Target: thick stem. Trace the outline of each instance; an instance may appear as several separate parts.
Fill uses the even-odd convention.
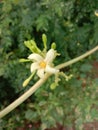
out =
[[[96,46],[96,47],[82,55],[69,61],[56,66],[57,69],[61,69],[68,66],[81,60],[85,58],[93,53],[98,50],[98,46]]]
[[[4,117],[6,115],[18,106],[22,103],[36,91],[48,78],[50,75],[51,74],[46,74],[46,76],[42,79],[41,79],[38,81],[37,81],[35,85],[34,85],[26,92],[20,97],[17,99],[12,103],[0,112],[0,118]],[[61,69],[72,64],[77,62],[86,57],[90,55],[96,51],[98,50],[98,46],[96,46],[96,47],[82,55],[76,58],[74,58],[74,59],[64,63],[57,66],[56,67],[57,69]]]
[[[48,78],[50,75],[48,74],[44,77],[46,78],[41,79],[34,84],[30,89],[17,99],[4,109],[0,112],[0,118],[4,117],[6,115],[18,106],[22,103],[36,91]]]

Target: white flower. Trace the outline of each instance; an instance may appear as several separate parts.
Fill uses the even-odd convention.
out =
[[[54,49],[50,49],[46,54],[45,58],[40,55],[36,53],[30,54],[32,55],[29,55],[28,59],[32,60],[33,62],[31,65],[31,72],[35,72],[33,71],[37,70],[37,75],[41,78],[43,78],[45,73],[45,72],[54,74],[60,71],[56,69],[52,67],[51,68],[51,63],[52,63],[55,57],[55,50]]]

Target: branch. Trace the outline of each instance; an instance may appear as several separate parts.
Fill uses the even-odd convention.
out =
[[[52,74],[46,74],[44,78],[39,80],[34,84],[36,85],[33,85],[30,89],[17,99],[4,109],[0,112],[0,118],[4,117],[6,115],[21,104],[22,103],[29,97],[43,84],[51,75]],[[74,58],[74,59],[67,62],[61,64],[55,67],[58,69],[61,69],[70,65],[77,62],[86,57],[90,55],[96,51],[98,50],[98,46],[96,46],[96,47],[82,55],[76,58]]]
[[[81,60],[85,58],[93,53],[98,50],[98,46],[96,46],[96,47],[82,55],[69,61],[56,66],[57,69],[61,69],[68,66]]]
[[[44,78],[37,81],[30,89],[17,99],[4,109],[0,112],[0,118],[4,117],[6,115],[18,106],[22,103],[36,91],[48,78],[50,75],[48,74],[46,74]]]

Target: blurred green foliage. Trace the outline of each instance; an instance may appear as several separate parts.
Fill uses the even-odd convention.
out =
[[[25,40],[35,39],[38,45],[38,47],[42,48],[42,44],[41,38],[43,33],[47,34],[48,40],[48,48],[50,47],[52,42],[56,42],[57,46],[57,51],[62,54],[57,58],[56,64],[69,60],[84,53],[92,48],[98,44],[98,17],[96,17],[94,13],[97,8],[98,10],[98,0],[43,0],[1,0],[0,3],[0,94],[0,104],[1,108],[8,104],[25,91],[22,87],[22,83],[27,77],[30,73],[29,64],[25,63],[19,63],[19,59],[23,57],[27,57],[30,53],[28,49],[24,45]],[[50,90],[49,85],[51,84],[52,78],[49,79],[46,84],[43,85],[30,99],[30,103],[24,104],[26,105],[24,111],[21,106],[22,116],[20,114],[16,121],[12,115],[8,115],[7,119],[10,123],[11,118],[17,122],[24,120],[29,120],[33,122],[40,121],[42,122],[41,129],[54,126],[56,122],[58,122],[64,125],[71,125],[74,123],[76,126],[77,130],[80,129],[81,124],[87,121],[91,121],[97,118],[97,110],[92,109],[94,105],[98,105],[97,100],[98,99],[97,88],[96,89],[98,82],[96,78],[91,84],[92,75],[90,74],[92,69],[90,63],[98,58],[98,53],[91,56],[85,60],[82,61],[64,69],[62,71],[67,74],[74,74],[73,78],[67,82],[62,78],[59,86],[54,90]],[[36,77],[35,78],[30,85],[34,84]],[[4,127],[2,122],[2,130],[5,126],[6,122],[5,122]],[[11,128],[15,129],[13,124]],[[8,130],[10,129],[7,123]]]

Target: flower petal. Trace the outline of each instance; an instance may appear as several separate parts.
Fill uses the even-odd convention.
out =
[[[51,73],[55,74],[53,73],[58,73],[60,71],[56,69],[51,67],[48,65],[47,64],[45,71],[46,72]]]
[[[53,49],[51,49],[47,52],[45,60],[47,63],[51,63],[55,57],[55,50]]]
[[[43,60],[43,57],[38,54],[34,53],[30,55],[29,54],[28,59],[32,60],[39,61]]]
[[[37,71],[37,75],[41,78],[45,77],[44,76],[44,69],[40,69]]]
[[[39,66],[37,62],[35,62],[31,64],[31,72],[35,71],[35,70],[39,69]]]

